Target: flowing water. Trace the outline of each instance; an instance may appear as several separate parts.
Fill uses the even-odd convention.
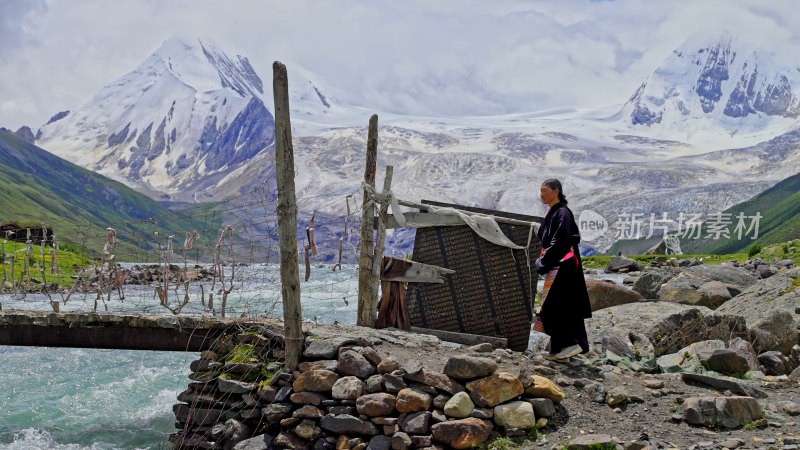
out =
[[[189,363],[199,355],[192,353],[50,348],[0,346],[0,448],[21,449],[52,448],[60,449],[169,448],[168,435],[175,430],[172,408],[177,396],[188,385]],[[340,271],[332,272],[330,265],[314,266],[312,277],[301,285],[303,316],[306,320],[351,324],[355,322],[357,306],[357,266],[346,266]],[[237,317],[246,309],[250,315],[269,314],[280,317],[281,312],[277,265],[255,265],[237,269],[241,287],[233,290],[228,300],[228,315]],[[114,293],[107,305],[110,312],[138,312],[169,314],[153,297],[153,288],[128,286],[123,301]],[[50,304],[43,295],[30,295],[24,299],[0,295],[3,309],[51,310]],[[60,306],[62,311],[90,311],[97,295],[80,294]],[[182,312],[191,314],[209,314],[195,299]],[[199,298],[199,284],[192,287],[191,298]],[[604,274],[596,278],[619,280],[620,276]],[[206,283],[205,293],[211,292]],[[104,309],[101,301],[97,310]]]

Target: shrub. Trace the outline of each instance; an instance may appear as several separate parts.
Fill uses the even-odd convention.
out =
[[[761,252],[762,248],[763,247],[759,244],[751,244],[753,245],[749,246],[747,251],[748,257],[752,257],[757,254]]]

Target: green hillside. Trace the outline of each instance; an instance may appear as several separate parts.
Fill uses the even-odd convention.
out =
[[[791,241],[800,237],[800,173],[780,181],[774,186],[746,201],[730,208],[722,213],[730,214],[731,225],[727,227],[730,233],[731,239],[681,239],[681,249],[686,254],[726,254],[746,252],[749,245],[758,244],[763,246]],[[655,237],[647,239],[617,241],[606,253],[610,255],[617,254],[620,250],[624,254],[640,254],[659,242],[660,238]],[[752,231],[740,240],[734,232],[737,222],[736,218],[742,212],[746,218],[745,224],[749,227],[753,216],[757,213],[762,216],[758,224],[758,237],[754,241]],[[706,236],[709,232],[705,223],[702,228],[701,236]]]
[[[50,226],[59,241],[84,248],[87,255],[96,257],[102,250],[107,227],[114,227],[118,233],[118,256],[141,261],[143,253],[156,247],[152,232],[157,230],[162,237],[172,233],[180,243],[186,231],[212,229],[219,227],[220,218],[213,214],[202,214],[212,210],[215,205],[202,205],[193,207],[191,215],[173,212],[157,202],[117,182],[68,162],[42,149],[19,138],[9,131],[0,130],[0,222],[15,221],[30,223],[45,223]],[[149,219],[155,218],[156,224]]]
[[[736,222],[736,218],[741,212],[750,217],[759,212],[762,217],[759,222],[758,238],[754,240],[750,239],[752,233],[745,238],[739,239],[731,233],[732,239],[727,239],[700,241],[682,241],[682,247],[693,253],[733,253],[746,251],[747,247],[755,243],[765,246],[771,244],[786,242],[800,237],[800,172],[780,182],[749,200],[729,208],[725,213],[730,213],[734,224],[729,228],[732,232]]]

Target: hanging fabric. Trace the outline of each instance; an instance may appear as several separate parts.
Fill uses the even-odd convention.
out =
[[[394,327],[403,330],[407,330],[411,327],[406,304],[406,292],[405,283],[401,281],[390,281],[391,278],[403,277],[408,269],[412,266],[412,262],[407,260],[388,256],[384,256],[382,261],[381,278],[386,280],[382,281],[382,294],[379,307],[378,318],[376,322],[376,328],[381,328]]]

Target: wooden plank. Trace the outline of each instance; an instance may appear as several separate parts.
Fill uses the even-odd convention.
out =
[[[405,212],[403,215],[406,222],[405,226],[400,226],[396,218],[391,215],[387,216],[386,229],[407,228],[417,228],[441,226],[458,226],[465,225],[463,221],[456,215],[433,214],[425,212]],[[377,217],[374,221],[374,228],[377,229]]]
[[[496,348],[505,348],[507,345],[507,339],[505,338],[464,333],[416,327],[412,326],[409,331],[416,333],[433,335],[444,341],[452,342],[467,345],[475,345],[483,343],[490,343]]]
[[[380,207],[378,214],[378,220],[377,235],[372,262],[372,268],[370,282],[370,290],[372,297],[366,305],[368,309],[365,313],[371,318],[372,323],[367,326],[374,326],[374,322],[377,315],[377,311],[378,295],[382,272],[381,267],[383,257],[386,233],[386,222],[389,206],[388,202],[383,202]],[[393,166],[386,166],[383,188],[383,194],[390,192],[393,174]]]
[[[288,368],[292,370],[297,366],[303,349],[302,314],[300,303],[300,285],[297,237],[297,210],[294,177],[295,173],[291,129],[287,73],[286,67],[276,60],[273,65],[273,86],[275,119],[276,175],[278,194],[277,214],[279,233],[280,265],[286,346],[285,361]]]
[[[375,215],[375,206],[369,204],[370,198],[365,189],[362,206],[362,213],[359,267],[359,286],[357,325],[374,327],[375,317],[369,314],[369,305],[375,293],[371,291],[371,278],[372,260],[374,255],[373,236],[373,227],[369,226],[372,222]],[[377,163],[377,146],[378,116],[374,115],[370,117],[368,133],[366,162],[364,182],[374,189],[375,183]]]
[[[406,271],[405,275],[401,277],[383,278],[380,279],[383,281],[416,282],[421,283],[444,283],[443,275],[456,273],[454,270],[449,269],[433,265],[425,264],[417,262],[412,262],[410,267]]]
[[[499,216],[493,216],[498,223],[504,223],[516,225],[531,226],[532,223],[534,227],[534,231],[538,231],[540,224],[536,222],[531,222]],[[398,204],[409,207],[421,209],[428,211],[432,208],[433,205],[428,205],[420,203],[402,200],[398,200]],[[481,215],[486,216],[487,214],[468,211],[459,209],[459,212],[469,215]]]

